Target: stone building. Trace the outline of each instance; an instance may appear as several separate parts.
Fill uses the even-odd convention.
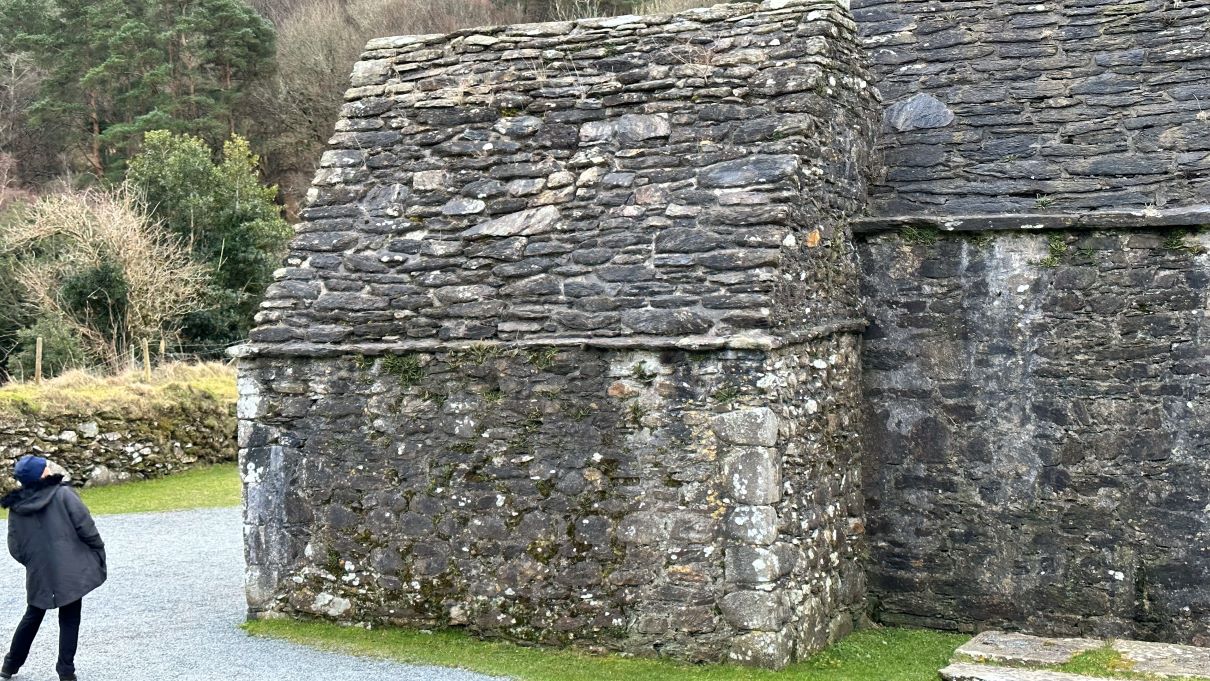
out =
[[[778,668],[843,636],[865,618],[961,630],[1000,627],[1210,643],[1210,469],[1206,391],[1207,236],[1210,158],[1208,2],[949,3],[902,2],[838,4],[829,0],[772,0],[656,16],[524,25],[371,41],[362,57],[291,247],[241,361],[240,437],[245,482],[249,610],[406,625],[464,626],[485,636]]]

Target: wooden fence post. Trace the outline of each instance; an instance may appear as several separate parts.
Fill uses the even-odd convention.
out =
[[[143,361],[143,369],[144,379],[147,383],[151,381],[151,368],[149,346],[149,341],[145,339],[142,341]]]
[[[36,384],[41,384],[42,382],[43,345],[43,337],[37,337],[35,347],[35,370],[34,375]]]

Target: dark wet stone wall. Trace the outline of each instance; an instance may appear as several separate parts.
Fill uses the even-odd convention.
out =
[[[999,627],[1062,635],[1082,634],[1210,643],[1210,360],[1206,311],[1210,303],[1210,237],[1183,229],[1134,231],[976,232],[963,236],[918,230],[872,236],[860,244],[871,323],[865,337],[863,364],[867,413],[866,508],[871,555],[869,565],[872,610],[881,621],[965,630]]]

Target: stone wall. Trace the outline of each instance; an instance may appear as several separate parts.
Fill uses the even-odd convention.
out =
[[[1210,1],[1204,0],[991,0],[984,2],[937,2],[933,0],[853,0],[853,9],[885,103],[881,142],[889,172],[871,193],[871,212],[883,216],[1061,212],[1150,207],[1167,208],[1210,203]]]
[[[944,233],[920,228],[871,235],[860,244],[870,316],[863,361],[868,416],[865,485],[873,613],[884,622],[964,630],[1004,627],[1049,634],[1130,637],[1210,644],[1210,416],[1210,359],[1206,310],[1210,308],[1210,235],[1181,228],[1101,231],[1090,230]]]
[[[778,351],[689,352],[535,348],[522,352],[499,346],[474,350],[311,361],[263,360],[243,375],[258,395],[257,425],[244,444],[250,521],[263,531],[249,546],[256,610],[428,627],[460,625],[479,633],[549,644],[578,644],[695,661],[728,659],[777,667],[848,632],[864,608],[857,428],[851,417],[858,413],[857,336],[846,334]]]
[[[158,404],[137,414],[106,410],[84,413],[74,413],[51,409],[39,414],[0,413],[0,469],[6,472],[2,485],[8,488],[17,485],[7,474],[20,456],[30,453],[49,458],[66,468],[73,481],[89,485],[103,485],[130,480],[154,478],[198,466],[236,460],[235,403],[198,392],[174,405]]]
[[[774,0],[659,17],[620,17],[372,41],[360,63],[287,260],[261,311],[241,368],[241,448],[246,487],[248,590],[252,615],[307,614],[349,621],[464,626],[483,635],[778,668],[846,634],[865,609],[858,438],[858,274],[847,221],[864,199],[876,106],[850,17],[834,2]]]

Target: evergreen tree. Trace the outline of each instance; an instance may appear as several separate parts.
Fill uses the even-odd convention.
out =
[[[215,144],[237,129],[236,113],[246,83],[271,69],[275,40],[272,27],[241,0],[9,0],[0,6],[0,44],[5,50],[29,52],[46,72],[41,97],[30,112],[37,123],[66,130],[87,171],[98,177],[120,178],[125,160],[134,152],[143,133],[157,128],[196,134]]]
[[[186,339],[218,348],[245,337],[265,288],[272,280],[273,270],[279,266],[290,231],[275,202],[277,187],[260,185],[257,169],[258,161],[245,140],[235,135],[224,144],[221,161],[214,163],[209,146],[199,137],[154,130],[146,135],[142,153],[131,161],[127,182],[141,194],[153,216],[190,244],[195,258],[211,266],[213,281],[208,310],[190,315],[183,330]]]

